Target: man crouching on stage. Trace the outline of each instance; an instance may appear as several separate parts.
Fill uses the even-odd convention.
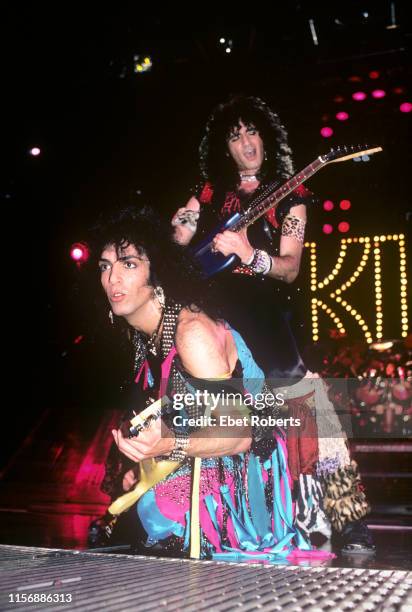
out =
[[[114,522],[125,511],[137,527],[130,530],[130,545],[139,553],[207,558],[225,556],[288,556],[296,551],[295,544],[306,550],[310,548],[293,526],[292,508],[284,440],[269,428],[270,436],[265,437],[259,427],[250,428],[244,418],[244,406],[237,404],[225,409],[225,414],[240,418],[236,427],[226,427],[216,424],[205,427],[180,427],[173,424],[173,397],[187,392],[242,389],[258,381],[260,392],[265,386],[264,379],[243,339],[209,308],[204,297],[210,291],[181,246],[174,243],[159,225],[152,212],[129,209],[100,229],[96,254],[99,258],[101,282],[117,325],[125,320],[135,352],[133,376],[140,399],[133,403],[134,413],[138,413],[150,403],[166,396],[171,400],[160,418],[152,419],[146,428],[130,433],[130,413],[125,421],[128,427],[112,431],[119,453],[107,468],[103,489],[110,494],[114,503],[108,508]],[[209,406],[192,404],[184,406],[184,414],[193,419],[208,414]],[[273,497],[282,490],[282,501],[273,505]],[[212,416],[217,417],[219,406]]]

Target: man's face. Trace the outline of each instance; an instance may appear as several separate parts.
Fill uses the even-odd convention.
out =
[[[143,306],[149,302],[153,295],[153,288],[149,282],[149,274],[150,264],[146,255],[138,253],[134,245],[130,245],[119,251],[112,245],[107,245],[102,253],[99,262],[99,266],[101,273],[101,282],[110,304],[112,310],[115,315],[124,317],[131,325]]]
[[[237,126],[233,128],[228,139],[228,148],[231,155],[237,166],[239,171],[251,170],[256,173],[260,168],[263,162],[264,150],[264,145],[259,133],[253,125],[246,126],[242,121],[239,121],[240,128]]]

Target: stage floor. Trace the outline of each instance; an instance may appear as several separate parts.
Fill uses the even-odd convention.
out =
[[[138,556],[103,554],[0,545],[0,610],[105,610],[182,610],[186,612],[203,610],[230,611],[238,608],[242,610],[310,611],[329,610],[363,610],[408,611],[412,609],[412,572],[401,571],[322,567],[284,567],[251,563],[230,563],[151,558]]]

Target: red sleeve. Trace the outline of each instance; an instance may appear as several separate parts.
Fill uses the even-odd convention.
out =
[[[290,195],[280,201],[276,209],[270,209],[265,215],[270,224],[275,228],[278,228],[282,223],[284,218],[289,212],[292,207],[297,206],[301,204],[308,205],[314,201],[314,194],[307,188],[303,185],[299,185],[296,189],[292,191]]]
[[[198,199],[201,204],[210,204],[212,200],[213,194],[213,188],[210,182],[206,182],[201,190],[199,194]]]

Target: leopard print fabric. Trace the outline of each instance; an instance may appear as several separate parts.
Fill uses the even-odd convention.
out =
[[[370,507],[363,489],[359,472],[355,461],[351,461],[351,464],[337,470],[332,474],[322,477],[325,494],[323,501],[325,511],[332,525],[337,532],[341,532],[346,524],[362,518],[370,512]]]
[[[286,236],[295,238],[297,240],[302,244],[304,243],[304,236],[306,221],[290,213],[286,215],[282,224],[281,232],[282,236]]]

